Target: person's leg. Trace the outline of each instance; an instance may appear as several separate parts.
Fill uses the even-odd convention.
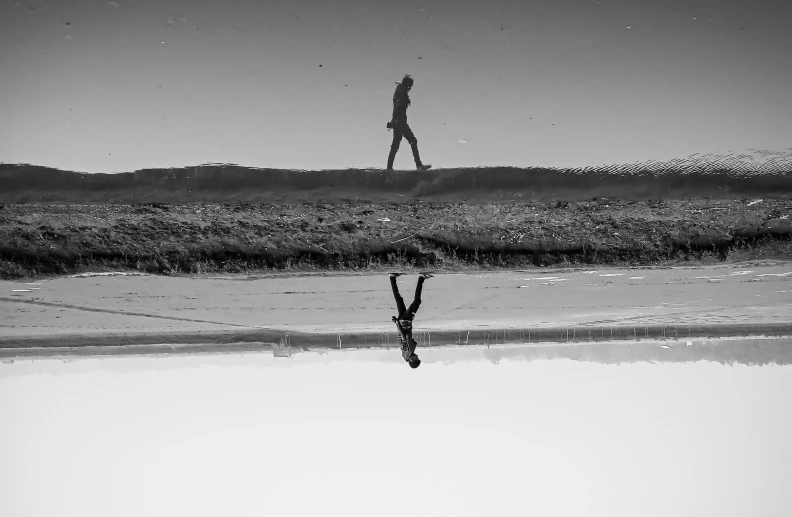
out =
[[[398,124],[394,124],[393,129],[393,137],[391,146],[388,158],[387,166],[387,170],[393,170],[393,165],[395,158],[400,146],[400,142],[403,136],[402,127]]]
[[[403,133],[405,139],[407,140],[411,147],[416,167],[419,169],[423,167],[420,157],[417,144],[417,139],[409,126],[405,122]]]
[[[414,298],[413,302],[407,310],[408,313],[415,314],[420,306],[421,302],[421,298],[422,286],[425,280],[422,275],[418,280],[416,287]]]
[[[403,299],[400,294],[398,288],[396,281],[396,277],[391,276],[390,279],[391,284],[393,293],[397,304],[398,313],[397,317],[401,317],[406,311],[405,306]]]

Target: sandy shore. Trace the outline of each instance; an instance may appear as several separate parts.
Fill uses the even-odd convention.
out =
[[[167,277],[150,275],[94,274],[44,279],[33,282],[0,281],[0,347],[6,354],[19,349],[151,345],[203,347],[222,345],[243,350],[265,347],[314,347],[395,346],[395,328],[389,318],[396,312],[387,274],[348,275]],[[698,336],[792,335],[792,262],[764,262],[689,268],[575,269],[439,274],[425,283],[422,304],[415,321],[415,335],[420,345],[579,341],[626,339],[681,339]],[[408,305],[418,276],[411,274],[399,278],[401,293]]]

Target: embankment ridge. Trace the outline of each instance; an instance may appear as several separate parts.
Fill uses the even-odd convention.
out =
[[[616,197],[633,200],[723,196],[786,196],[792,194],[792,165],[784,160],[768,161],[760,165],[750,166],[740,162],[688,161],[564,169],[554,168],[480,167],[420,171],[408,170],[386,171],[379,169],[303,170],[264,169],[228,164],[208,164],[181,168],[151,169],[109,174],[89,174],[24,164],[0,164],[0,203],[50,202],[142,203],[239,202],[296,202],[403,201],[412,199],[447,200],[463,199],[468,202],[491,202],[501,200],[577,200],[595,197]]]
[[[714,161],[708,159],[577,169],[492,167],[419,171],[385,171],[378,169],[322,170],[318,171],[259,169],[222,163],[170,169],[150,169],[118,174],[87,174],[27,165],[0,164],[0,278],[10,278],[114,269],[170,274],[272,270],[351,270],[389,268],[428,268],[450,270],[584,264],[643,265],[791,257],[792,248],[792,161],[777,157],[753,166],[748,160]]]

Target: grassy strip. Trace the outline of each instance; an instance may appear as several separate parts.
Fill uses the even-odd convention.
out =
[[[637,202],[600,200],[583,202],[527,203],[506,205],[443,203],[318,205],[7,205],[0,209],[0,277],[17,278],[48,274],[66,274],[96,270],[131,270],[161,274],[195,274],[213,272],[248,272],[266,270],[352,270],[404,268],[460,269],[588,264],[653,265],[675,261],[721,261],[737,257],[792,258],[792,225],[789,220],[790,204],[783,200],[768,200],[757,204],[744,201],[706,200]]]

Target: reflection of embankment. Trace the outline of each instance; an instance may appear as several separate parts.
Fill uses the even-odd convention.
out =
[[[493,335],[528,334],[528,330],[488,331],[491,335],[484,339],[482,331],[476,331],[475,338],[460,331],[458,340],[449,333],[433,333],[433,343],[421,342],[417,351],[424,363],[449,363],[485,360],[496,362],[501,360],[526,361],[563,359],[610,364],[645,362],[680,362],[713,361],[725,364],[763,365],[772,364],[792,364],[792,328],[765,328],[763,333],[760,326],[727,326],[717,328],[691,327],[677,329],[677,338],[662,339],[660,330],[649,332],[655,337],[645,338],[639,334],[637,340],[632,328],[618,327],[614,340],[577,337],[576,341],[565,342],[566,329],[544,329],[545,338],[535,337],[542,334],[535,328],[531,340],[495,339]],[[271,353],[282,359],[309,352],[331,354],[331,359],[344,360],[344,354],[358,350],[379,350],[393,352],[393,358],[401,360],[394,336],[390,343],[380,335],[337,335],[289,333],[264,343],[254,339],[255,333],[217,334],[166,336],[128,336],[124,339],[117,336],[73,336],[60,343],[53,338],[25,340],[21,342],[0,341],[0,358],[4,361],[19,359],[106,356]]]
[[[749,195],[780,196],[792,194],[792,158],[785,156],[759,165],[724,159],[713,161],[705,158],[571,169],[492,167],[443,169],[428,171],[394,171],[350,169],[309,171],[299,170],[259,169],[227,164],[218,164],[166,169],[149,169],[117,174],[87,174],[28,165],[0,164],[0,178],[4,187],[0,195],[0,202],[112,202],[116,203],[251,202],[267,202],[275,200],[300,200],[308,202],[362,200],[449,199],[463,198],[469,201],[507,199],[549,199],[576,200],[597,197],[618,197],[627,199],[676,198],[717,195],[732,196]]]
[[[688,342],[669,341],[663,342],[603,343],[568,345],[493,347],[483,349],[478,353],[485,359],[496,363],[502,360],[523,361],[569,359],[569,360],[609,364],[638,363],[642,362],[661,363],[680,363],[702,361],[711,361],[723,364],[766,365],[785,365],[792,364],[792,338],[787,338],[774,339],[704,340],[692,340]],[[429,364],[436,362],[448,363],[475,360],[475,356],[471,358],[466,357],[465,350],[450,353],[450,358],[436,358],[426,354],[422,354],[422,362]]]

